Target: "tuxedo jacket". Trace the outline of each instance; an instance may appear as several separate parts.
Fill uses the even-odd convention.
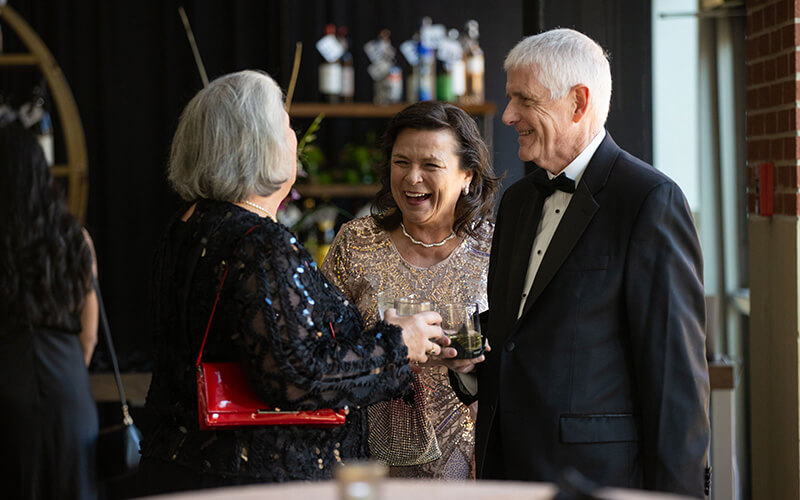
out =
[[[476,434],[476,462],[478,478],[541,481],[554,481],[569,466],[602,485],[667,491],[703,497],[709,437],[708,403],[709,387],[704,328],[705,317],[701,251],[690,211],[680,188],[666,176],[618,147],[608,133],[586,168],[541,263],[525,303],[522,317],[517,318],[532,245],[541,214],[536,209],[540,194],[529,175],[508,188],[501,201],[493,239],[488,280],[489,313],[486,334],[493,349],[477,370],[480,402]]]

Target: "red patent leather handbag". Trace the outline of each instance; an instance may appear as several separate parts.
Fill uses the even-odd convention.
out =
[[[283,425],[304,425],[320,427],[333,427],[345,424],[347,408],[337,410],[327,409],[300,411],[287,411],[269,407],[260,399],[247,380],[241,363],[229,362],[202,363],[202,355],[219,298],[229,269],[226,265],[207,325],[196,363],[196,375],[198,399],[199,429],[204,430],[211,430],[252,426]]]

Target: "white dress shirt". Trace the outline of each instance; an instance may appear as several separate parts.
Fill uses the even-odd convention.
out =
[[[542,215],[537,228],[531,252],[525,281],[518,311],[518,318],[522,315],[525,303],[540,265],[551,241],[572,198],[573,194],[557,190],[553,194],[546,198],[542,210]],[[578,185],[587,166],[606,134],[605,129],[601,130],[578,156],[563,169],[562,173]],[[556,176],[547,171],[548,178],[552,179]]]
[[[518,312],[518,319],[522,314],[525,302],[541,262],[564,213],[572,198],[572,194],[557,190],[545,200],[542,211],[542,216],[538,225],[532,249]],[[606,134],[606,130],[602,129],[578,156],[562,171],[566,176],[574,181],[577,186],[582,177],[584,171]],[[463,392],[473,395],[478,393],[477,377],[474,372],[464,374],[456,373],[456,377],[459,381]],[[556,177],[548,172],[549,179]]]

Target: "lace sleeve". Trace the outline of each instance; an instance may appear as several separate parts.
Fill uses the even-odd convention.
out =
[[[412,377],[399,327],[381,323],[364,332],[359,313],[339,291],[324,278],[308,254],[292,235],[279,226],[269,223],[252,233],[242,243],[231,265],[231,270],[237,270],[233,300],[241,305],[242,313],[236,342],[251,382],[261,397],[272,406],[293,409],[309,409],[367,404],[402,395],[408,388]]]

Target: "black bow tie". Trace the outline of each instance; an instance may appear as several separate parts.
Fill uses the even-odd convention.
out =
[[[575,189],[575,182],[567,177],[563,172],[553,179],[549,179],[546,169],[539,168],[533,175],[533,180],[537,188],[543,194],[545,198],[548,197],[558,190],[568,193],[574,193]]]

